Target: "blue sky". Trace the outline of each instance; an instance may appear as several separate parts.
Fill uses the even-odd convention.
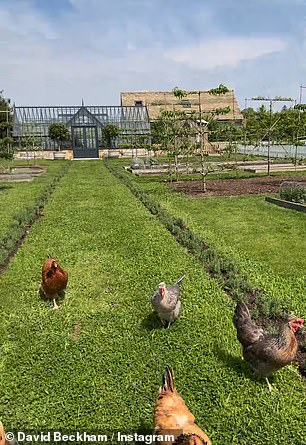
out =
[[[119,104],[121,91],[168,90],[176,86],[185,89],[207,89],[215,87],[222,83],[235,90],[240,105],[244,108],[244,98],[261,95],[282,96],[298,99],[300,83],[306,86],[306,0],[187,0],[0,0],[0,89],[18,105],[76,105],[84,98],[85,104]]]

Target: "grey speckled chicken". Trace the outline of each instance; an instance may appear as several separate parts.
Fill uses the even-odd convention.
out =
[[[237,302],[233,321],[237,331],[237,337],[242,346],[243,357],[250,367],[255,377],[265,378],[270,391],[272,391],[272,387],[267,377],[294,361],[298,350],[298,343],[296,337],[296,333],[300,327],[304,324],[304,319],[293,316],[288,316],[287,320],[281,324],[277,334],[272,334],[256,326],[252,321],[248,307],[245,303]]]
[[[181,291],[180,286],[185,276],[183,275],[172,285],[166,286],[165,282],[161,282],[158,286],[160,287],[155,293],[152,298],[151,302],[154,309],[157,313],[164,326],[167,325],[167,327],[177,319],[181,311]]]

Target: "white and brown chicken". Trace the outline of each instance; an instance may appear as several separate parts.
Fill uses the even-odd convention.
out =
[[[182,308],[181,303],[181,284],[186,275],[182,275],[174,284],[168,286],[162,281],[158,286],[158,290],[154,294],[151,300],[152,305],[157,314],[164,326],[169,327],[178,318]]]

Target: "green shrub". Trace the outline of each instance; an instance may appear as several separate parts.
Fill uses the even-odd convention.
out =
[[[286,182],[282,184],[281,183],[280,194],[280,198],[284,200],[303,204],[306,203],[306,185],[304,184],[293,182]]]

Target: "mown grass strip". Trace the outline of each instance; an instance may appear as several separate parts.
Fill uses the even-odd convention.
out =
[[[305,284],[306,254],[301,248],[301,244],[306,235],[305,215],[269,205],[262,196],[246,196],[234,198],[201,198],[193,199],[183,194],[172,191],[168,187],[133,179],[139,187],[143,189],[169,213],[175,217],[183,218],[189,228],[208,244],[212,246],[224,256],[233,259],[239,270],[247,274],[255,285],[263,289],[275,299],[281,303],[286,310],[295,311],[302,314],[306,313]]]
[[[192,199],[165,186],[143,178],[136,178],[132,175],[121,173],[127,176],[129,180],[145,191],[154,201],[159,203],[167,212],[175,218],[182,218],[188,227],[222,256],[234,259],[236,265],[241,272],[247,273],[256,287],[264,288],[267,293],[276,297],[279,293],[287,309],[292,310],[291,301],[303,303],[301,296],[304,292],[306,275],[302,272],[306,269],[306,256],[301,249],[301,241],[306,235],[306,227],[304,223],[304,216],[271,206],[265,202],[262,196],[246,196],[234,198],[204,198]],[[122,173],[122,162],[112,160],[111,165]],[[293,310],[298,310],[299,306],[294,306]],[[306,309],[304,304],[301,309]]]
[[[42,214],[43,207],[51,195],[54,191],[57,184],[62,177],[67,171],[71,164],[67,163],[57,166],[56,170],[54,169],[52,173],[46,173],[47,178],[37,178],[33,180],[38,182],[32,189],[29,184],[24,184],[14,189],[10,195],[6,197],[6,201],[17,198],[17,202],[11,202],[11,208],[2,206],[2,213],[4,209],[8,214],[7,221],[7,225],[1,224],[2,234],[0,241],[0,273],[3,272],[11,259],[14,255],[26,236],[35,220]],[[31,190],[30,194],[26,193],[22,198],[22,186]],[[18,190],[20,194],[18,198],[15,192]],[[18,207],[17,213],[11,213]]]
[[[120,179],[132,192],[148,209],[152,214],[157,216],[161,222],[180,244],[184,247],[197,258],[204,268],[219,284],[229,297],[236,301],[245,301],[252,311],[252,315],[263,328],[277,327],[289,311],[287,306],[252,283],[247,274],[243,273],[240,267],[236,263],[234,259],[224,255],[213,246],[205,242],[202,238],[187,227],[182,219],[171,216],[168,212],[142,189],[129,179],[127,175],[120,172],[117,168],[113,168],[110,162],[106,160],[106,165],[110,172]],[[298,361],[300,374],[306,377],[306,331],[298,335],[299,345]]]
[[[132,192],[150,211],[154,216],[155,214],[180,244],[181,244],[197,257],[211,276],[220,280],[223,288],[225,288],[232,298],[237,300],[247,294],[261,293],[258,289],[254,289],[246,276],[241,275],[240,280],[234,279],[239,273],[234,262],[227,258],[219,256],[217,252],[189,229],[181,218],[175,218],[170,215],[143,190],[139,188],[136,184],[130,181],[126,175],[122,174],[116,169],[112,168],[109,162],[106,161],[106,165],[110,172],[120,179]]]

